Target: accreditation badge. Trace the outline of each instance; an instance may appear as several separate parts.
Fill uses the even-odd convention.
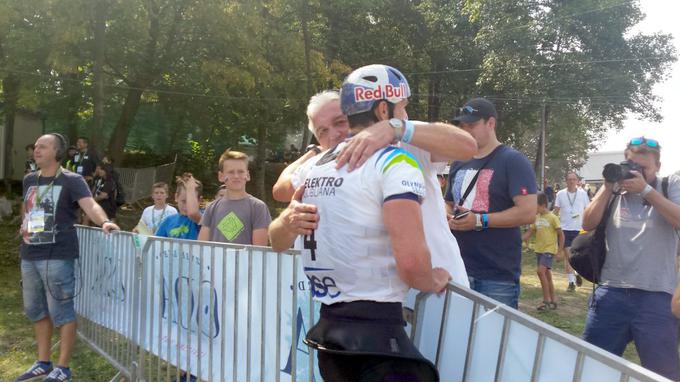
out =
[[[45,211],[40,208],[32,210],[29,214],[28,225],[28,232],[31,234],[44,232],[45,228]]]

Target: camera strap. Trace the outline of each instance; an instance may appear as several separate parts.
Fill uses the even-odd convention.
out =
[[[488,165],[495,155],[503,145],[501,144],[490,153],[486,158],[486,159],[474,176],[470,182],[467,188],[460,199],[457,204],[462,207],[467,198],[474,187],[476,183],[480,173]]]

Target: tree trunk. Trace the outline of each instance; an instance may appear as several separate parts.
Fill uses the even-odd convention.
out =
[[[266,180],[266,142],[267,132],[266,123],[257,123],[257,153],[255,167],[256,165],[256,177],[257,181],[255,188],[256,197],[267,203]]]
[[[309,8],[308,0],[302,0],[301,9],[301,19],[303,38],[304,42],[305,64],[306,85],[307,91],[307,98],[311,97],[313,92],[311,72],[311,64],[310,53],[311,45],[310,36],[308,28]],[[305,147],[310,143],[310,133],[311,133],[307,127],[307,124],[303,124],[303,129],[302,142],[299,148],[301,152],[304,152]]]
[[[94,84],[93,105],[94,103],[93,118],[93,127],[90,134],[90,138],[94,146],[99,147],[103,147],[102,136],[104,121],[104,104],[105,100],[104,91],[103,65],[105,57],[106,4],[104,0],[94,0],[94,60],[93,64]]]
[[[13,163],[12,159],[13,147],[14,125],[18,102],[18,97],[20,82],[19,78],[12,74],[8,74],[8,76],[3,79],[3,90],[5,101],[4,113],[5,115],[5,167],[5,173],[4,182],[7,193],[11,193],[11,182],[10,180],[13,174]]]
[[[145,85],[141,84],[137,84],[128,90],[128,91],[121,115],[116,125],[109,141],[108,150],[109,158],[113,160],[114,164],[118,166],[122,165],[123,154],[125,145],[127,141],[128,135],[133,122],[140,105],[141,98]]]
[[[440,109],[441,105],[441,96],[440,92],[441,88],[441,76],[435,72],[429,75],[428,90],[428,102],[427,111],[428,121],[431,122],[439,120]],[[431,57],[432,63],[431,68],[433,72],[439,71],[440,66],[437,60],[433,53]]]
[[[78,132],[78,122],[79,120],[78,113],[81,103],[81,77],[76,73],[69,73],[64,75],[65,79],[64,84],[64,90],[67,96],[66,125],[66,133],[70,144],[74,145],[79,135]]]

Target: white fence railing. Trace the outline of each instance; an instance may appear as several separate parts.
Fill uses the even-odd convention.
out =
[[[315,362],[315,354],[301,342],[307,330],[318,318],[318,306],[312,302],[309,286],[297,252],[273,253],[270,248],[232,245],[141,236],[123,232],[106,235],[99,229],[78,226],[80,245],[80,292],[76,298],[80,338],[119,370],[119,375],[133,381],[168,381],[186,372],[206,381],[321,381]],[[437,365],[443,382],[458,381],[642,382],[667,380],[651,372],[471,290],[450,283],[444,295],[417,295],[410,334],[422,353]]]

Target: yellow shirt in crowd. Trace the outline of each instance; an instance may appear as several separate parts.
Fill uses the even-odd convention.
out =
[[[551,212],[548,212],[544,214],[537,214],[536,220],[532,227],[535,231],[535,238],[534,251],[537,253],[547,253],[556,254],[558,250],[558,238],[557,229],[561,229],[559,218]]]

